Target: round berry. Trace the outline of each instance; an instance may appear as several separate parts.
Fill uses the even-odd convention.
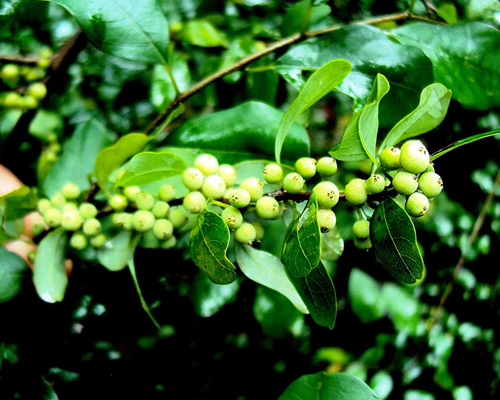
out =
[[[133,216],[132,224],[134,229],[139,232],[144,232],[148,231],[153,228],[155,221],[153,214],[150,211],[140,210],[135,212]]]
[[[45,85],[43,83],[37,82],[38,83],[33,83],[28,89],[28,93],[32,96],[37,100],[42,100],[47,94],[47,89]]]
[[[318,183],[312,191],[316,193],[317,197],[318,204],[320,208],[328,209],[334,207],[338,203],[339,197],[339,191],[337,187],[334,183],[327,181]]]
[[[138,209],[140,210],[149,211],[152,209],[155,202],[153,196],[147,193],[140,193],[136,198],[135,202]]]
[[[173,225],[169,220],[165,219],[159,219],[155,221],[153,228],[153,233],[156,238],[161,240],[165,240],[172,236],[173,232]]]
[[[33,97],[34,96],[28,95],[26,95],[22,97],[22,107],[26,109],[34,109],[38,107],[38,100]]]
[[[86,202],[82,202],[79,208],[80,213],[84,219],[96,218],[98,212],[97,208],[93,204]]]
[[[307,157],[303,157],[303,158],[298,159],[295,164],[295,171],[299,174],[306,180],[307,180],[313,177],[316,173],[316,160],[312,158]]]
[[[423,194],[417,192],[410,195],[407,199],[405,207],[406,210],[409,215],[414,217],[418,217],[422,216],[426,214],[429,208],[429,201],[427,197]]]
[[[105,234],[102,233],[98,235],[93,237],[90,239],[90,243],[93,247],[98,248],[99,248],[103,247],[107,240],[107,238]]]
[[[238,242],[246,244],[252,244],[253,242],[256,238],[256,232],[255,228],[252,224],[248,223],[243,223],[235,232],[235,238]]]
[[[154,204],[154,205],[152,209],[152,212],[156,219],[157,218],[165,218],[169,215],[170,207],[168,203],[163,201],[159,201]]]
[[[80,229],[81,228],[83,223],[83,219],[81,215],[78,210],[70,209],[68,210],[63,211],[62,216],[61,226],[66,230],[71,231],[76,231]]]
[[[82,230],[84,234],[90,237],[95,236],[101,233],[102,228],[101,224],[98,220],[94,218],[90,218],[84,222]]]
[[[355,237],[356,238],[362,240],[369,238],[370,234],[370,222],[366,220],[358,220],[360,221],[356,221],[353,225],[353,233]]]
[[[394,175],[392,182],[394,189],[399,193],[403,195],[410,195],[416,191],[418,187],[418,177],[412,173],[404,171],[400,171]]]
[[[114,211],[122,211],[126,209],[128,205],[128,202],[126,197],[122,195],[117,194],[110,198],[109,204]]]
[[[78,208],[77,204],[73,202],[68,202],[63,206],[62,210],[63,212],[68,210],[79,211]]]
[[[264,180],[268,183],[272,184],[280,182],[283,176],[283,172],[281,167],[277,164],[276,163],[272,163],[265,166],[263,170],[263,174]]]
[[[280,210],[280,206],[276,199],[268,196],[264,196],[259,199],[256,204],[256,210],[260,218],[265,219],[270,219],[268,220],[277,219],[279,216]]]
[[[367,200],[367,193],[365,184],[365,180],[356,178],[350,181],[345,187],[344,191],[345,199],[351,204],[357,206],[364,204]]]
[[[55,228],[61,225],[62,219],[62,212],[58,209],[54,207],[50,207],[45,213],[44,216],[44,220],[47,225],[52,228]]]
[[[263,239],[265,231],[263,226],[259,223],[252,223],[251,225],[255,228],[256,232],[256,236],[255,240],[260,242]]]
[[[191,191],[199,190],[203,186],[204,178],[203,173],[199,170],[195,168],[189,168],[185,170],[182,176],[182,181],[185,187]]]
[[[424,173],[427,172],[435,172],[434,164],[430,163],[429,165],[424,172]]]
[[[136,186],[132,186],[128,187],[125,187],[123,191],[124,195],[129,201],[134,202],[141,192],[141,191],[140,187]]]
[[[335,159],[330,157],[323,157],[318,160],[318,161],[316,165],[316,169],[319,174],[323,177],[330,177],[337,173],[338,168],[337,163]]]
[[[189,193],[185,196],[183,201],[183,205],[186,210],[191,213],[196,214],[200,213],[206,204],[206,198],[200,191],[194,191]]]
[[[235,229],[239,228],[242,225],[243,221],[243,217],[241,213],[237,208],[231,206],[224,209],[224,210],[221,215],[221,216],[230,229]]]
[[[264,195],[264,183],[260,180],[256,178],[247,178],[240,184],[240,188],[245,190],[249,193],[251,201],[255,202]]]
[[[418,188],[426,197],[431,198],[438,196],[441,192],[443,188],[443,182],[440,176],[434,172],[426,172],[420,176],[418,184]]]
[[[365,184],[366,190],[368,194],[377,194],[382,192],[385,188],[386,184],[385,179],[382,175],[378,174],[373,174],[375,175],[371,175],[366,181]]]
[[[297,173],[290,173],[285,176],[285,177],[283,181],[283,186],[286,191],[292,194],[294,194],[298,193],[303,189],[305,181],[303,177],[299,174]]]
[[[168,218],[169,220],[176,229],[182,228],[184,226],[189,222],[188,214],[186,210],[182,207],[173,207],[170,212]]]
[[[237,208],[242,208],[248,206],[251,200],[250,195],[245,189],[243,189],[239,188],[232,191],[231,195],[230,193],[229,201],[231,205]]]
[[[332,210],[328,209],[319,209],[317,215],[318,225],[319,223],[320,228],[323,233],[331,231],[335,226],[336,224],[336,216],[334,212]]]
[[[218,170],[218,174],[224,181],[226,185],[226,187],[232,187],[236,183],[237,177],[237,172],[232,166],[227,164],[222,164],[224,165],[220,165]]]
[[[44,232],[45,230],[45,228],[43,224],[41,223],[36,223],[31,226],[31,234],[32,232],[33,236],[37,236]]]
[[[17,93],[15,92],[10,92],[5,95],[5,96],[3,100],[3,105],[6,107],[13,108],[17,108],[22,107],[23,103],[22,97]]]
[[[62,208],[66,203],[66,199],[64,196],[61,192],[57,192],[51,200],[52,207],[53,206]]]
[[[40,199],[37,204],[37,209],[40,214],[44,215],[46,211],[52,207],[50,200],[46,199]]]
[[[401,167],[400,160],[401,149],[395,147],[391,147],[383,150],[379,156],[380,162],[383,168],[387,170],[395,170]]]
[[[359,249],[366,250],[370,249],[372,246],[372,244],[370,238],[369,238],[362,240],[355,238],[354,237],[354,242],[355,246]]]
[[[215,175],[211,175],[204,180],[203,185],[201,191],[206,198],[219,199],[223,197],[226,191],[226,185],[224,180],[219,176]]]
[[[170,249],[176,246],[177,241],[176,237],[172,235],[166,240],[161,242],[160,245],[162,249]]]
[[[7,80],[14,80],[18,78],[19,74],[19,68],[17,65],[13,64],[7,64],[5,65],[4,65],[0,73],[2,79]]]
[[[164,184],[159,188],[158,197],[161,201],[168,202],[172,201],[175,197],[175,187],[172,185],[168,184]]]
[[[112,215],[112,221],[115,226],[126,229],[127,230],[132,230],[133,228],[133,215],[129,213],[122,212],[120,213],[116,213]]]
[[[35,250],[33,250],[29,252],[27,256],[27,261],[32,264],[34,264],[36,257],[37,251]]]
[[[88,240],[86,236],[81,232],[75,232],[71,237],[70,242],[70,246],[75,249],[78,250],[82,250],[86,248],[88,244]]]
[[[43,57],[38,60],[37,64],[40,68],[44,68],[44,69],[49,67],[51,63],[50,59]]]
[[[219,166],[218,161],[214,156],[208,154],[204,154],[199,156],[194,163],[195,168],[199,169],[206,176],[217,174]]]
[[[62,193],[66,200],[73,200],[78,199],[81,193],[80,188],[74,183],[67,183],[62,189]]]
[[[416,174],[420,173],[426,170],[429,165],[430,161],[430,157],[428,152],[426,148],[421,141],[417,140],[412,140],[404,143],[401,148],[401,153],[400,160],[402,168],[409,172]]]

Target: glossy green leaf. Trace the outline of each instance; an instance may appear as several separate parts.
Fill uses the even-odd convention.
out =
[[[9,251],[4,247],[0,245],[0,303],[8,301],[20,292],[24,280],[27,275],[28,267],[25,261],[18,255]],[[0,358],[4,356],[0,353]]]
[[[0,216],[2,221],[1,225],[5,222],[13,221],[19,219],[36,210],[38,198],[35,192],[25,185],[1,197],[0,198]]]
[[[123,164],[127,159],[141,151],[152,138],[140,133],[132,133],[121,137],[115,144],[100,151],[95,160],[95,173],[99,187],[107,191],[107,184],[109,176],[112,172]]]
[[[207,20],[191,20],[186,23],[183,29],[180,33],[181,38],[188,43],[202,47],[212,47],[227,46],[227,40],[223,32],[220,31]]]
[[[226,253],[230,239],[229,229],[222,218],[216,213],[205,208],[199,215],[190,233],[190,247],[191,257],[193,261],[202,271],[206,273],[210,280],[214,283],[223,285],[232,283],[236,278],[235,267],[227,258]]]
[[[236,244],[236,252],[237,262],[240,269],[246,277],[256,282],[280,293],[284,296],[289,299],[298,310],[303,313],[308,313],[308,310],[297,291],[288,278],[283,265],[277,257],[267,252],[259,250],[249,246]]]
[[[190,290],[190,296],[196,313],[201,317],[207,318],[216,314],[223,306],[236,300],[240,285],[239,281],[237,280],[227,285],[223,285],[215,284],[209,280],[206,274],[200,272],[195,278]]]
[[[432,154],[430,158],[432,162],[433,161],[445,154],[455,149],[464,145],[469,144],[481,139],[493,136],[500,135],[500,129],[491,131],[471,136],[467,138],[454,142],[442,149]]]
[[[452,91],[452,97],[466,107],[481,110],[500,106],[500,71],[498,67],[500,60],[498,49],[500,45],[500,32],[492,26],[477,22],[473,22],[449,26],[440,26],[431,24],[419,23],[405,25],[392,31],[391,36],[406,45],[419,47],[432,61],[435,81],[441,83]]]
[[[301,221],[302,214],[297,216],[292,223],[288,226],[283,245],[281,260],[288,272],[299,277],[305,277],[317,266],[321,258],[321,233],[317,217],[318,206],[315,192],[313,192],[303,213],[308,212],[308,216],[302,224]]]
[[[182,174],[187,167],[184,161],[178,156],[170,152],[144,152],[138,154],[131,159],[124,173],[116,183],[114,187],[121,186],[125,187],[148,184],[157,181],[170,177]]]
[[[425,88],[422,92],[419,105],[416,109],[396,124],[387,135],[380,147],[382,150],[387,147],[391,147],[402,141],[428,132],[438,126],[442,121],[446,115],[451,98],[451,91],[447,89],[441,84],[432,84]]]
[[[297,97],[284,114],[277,131],[275,145],[275,153],[277,162],[281,163],[281,153],[284,141],[291,127],[300,115],[308,109],[320,99],[337,87],[351,71],[351,64],[345,60],[339,59],[328,62],[316,71],[308,80]]]
[[[141,62],[166,64],[170,36],[168,22],[161,10],[160,4],[155,0],[128,1],[124,0],[51,0],[67,9],[74,17],[93,45],[103,52],[118,57]]]
[[[53,197],[56,193],[60,191],[64,185],[71,182],[75,183],[83,190],[90,189],[89,176],[94,170],[96,157],[103,148],[110,146],[112,142],[107,130],[101,123],[96,120],[91,119],[78,125],[70,139],[64,143],[62,155],[50,171],[45,180],[43,186],[45,192],[49,198]]]
[[[63,120],[60,114],[50,111],[40,109],[35,116],[31,122],[28,129],[29,133],[34,136],[42,140],[47,141],[50,135],[61,131],[64,125]]]
[[[123,269],[127,266],[129,257],[128,252],[132,236],[132,232],[130,231],[122,230],[118,235],[106,241],[105,245],[97,251],[97,257],[100,263],[106,268],[111,271],[118,271]]]
[[[282,112],[264,103],[252,101],[240,105],[227,110],[212,113],[189,121],[173,131],[166,140],[165,145],[196,149],[211,153],[218,158],[220,162],[235,163],[250,159],[274,159],[274,144],[277,130],[283,116]],[[290,131],[283,145],[283,151],[284,159],[294,163],[299,157],[309,156],[309,140],[306,130],[296,123],[291,126]]]
[[[375,252],[377,259],[392,276],[399,282],[409,284],[413,283],[422,278],[424,263],[417,242],[415,229],[411,219],[401,205],[392,198],[387,198],[378,205],[373,215],[370,226],[370,236]]]
[[[328,374],[324,372],[308,375],[304,375],[293,382],[277,400],[309,400],[313,399],[318,400],[371,400],[378,399],[377,395],[360,379],[344,373],[340,373]]]
[[[368,323],[379,319],[383,317],[385,313],[385,305],[384,300],[381,296],[381,286],[376,280],[361,270],[354,268],[350,274],[348,284],[348,294],[350,305],[354,313],[358,316],[362,323]]]
[[[64,261],[67,241],[67,233],[62,228],[58,228],[43,238],[38,247],[34,264],[34,275],[33,279],[35,287],[39,297],[43,300],[49,303],[59,302],[63,300],[68,282]]]
[[[297,32],[301,32],[305,31],[309,24],[312,12],[311,0],[301,0],[292,5],[287,11],[283,19],[281,26],[283,36],[289,36]]]
[[[330,277],[321,261],[318,266],[311,271],[306,277],[298,277],[292,274],[287,270],[288,277],[296,289],[310,313],[311,316],[318,325],[327,327],[332,330],[334,328],[337,312],[337,305],[336,290]]]
[[[347,125],[346,130],[340,142],[331,149],[329,153],[336,159],[346,161],[357,161],[369,158],[376,163],[375,157],[375,153],[379,123],[378,115],[380,102],[385,95],[389,92],[389,83],[383,75],[378,74],[375,81],[366,105],[360,110],[355,113]]]

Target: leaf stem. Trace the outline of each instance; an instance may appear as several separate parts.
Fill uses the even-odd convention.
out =
[[[182,93],[181,92],[177,84],[173,74],[172,69],[170,65],[165,65],[166,70],[170,78],[176,94],[176,96],[178,96]]]

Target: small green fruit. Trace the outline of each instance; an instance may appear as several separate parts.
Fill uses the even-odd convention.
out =
[[[252,244],[253,242],[256,238],[256,233],[257,235],[255,228],[252,224],[248,223],[243,223],[235,232],[235,238],[238,242],[246,244]]]
[[[337,173],[338,168],[337,163],[335,159],[330,157],[323,157],[318,160],[318,161],[316,165],[316,169],[319,174],[323,177],[327,178],[332,176]]]
[[[408,197],[406,203],[405,208],[407,212],[410,216],[416,217],[420,217],[426,214],[429,208],[429,201],[426,196],[422,194],[417,192],[418,193],[414,193]]]
[[[176,246],[177,241],[176,237],[172,235],[167,240],[160,242],[160,245],[162,249],[170,249]]]
[[[226,185],[224,180],[220,176],[214,175],[210,175],[204,180],[203,185],[201,191],[206,198],[210,198],[217,199],[223,198],[226,191]]]
[[[169,215],[170,207],[168,203],[163,201],[159,201],[155,203],[153,207],[152,212],[156,219],[157,218],[165,218]]]
[[[354,239],[354,244],[358,249],[367,250],[371,248],[372,246],[372,244],[370,238],[364,239],[366,240],[362,240],[355,238]]]
[[[19,68],[17,65],[13,64],[7,64],[5,65],[4,65],[0,73],[2,79],[7,80],[14,80],[18,78],[19,74]]]
[[[126,209],[128,205],[128,202],[126,197],[118,194],[119,195],[115,195],[110,199],[109,204],[114,211],[122,211]]]
[[[206,198],[201,192],[197,191],[192,191],[185,196],[183,200],[183,205],[186,210],[192,214],[196,214],[200,213],[206,204]]]
[[[306,180],[307,180],[313,177],[316,173],[316,160],[312,158],[307,157],[303,157],[298,159],[295,164],[295,171],[299,174]]]
[[[81,215],[78,210],[74,209],[69,209],[64,211],[63,210],[61,225],[63,229],[70,231],[76,231],[81,228],[84,221]]]
[[[85,235],[91,237],[95,236],[101,233],[102,228],[101,224],[98,220],[94,218],[90,218],[84,222],[82,230]]]
[[[84,219],[96,218],[98,212],[97,208],[93,204],[86,202],[82,202],[79,208],[80,213]]]
[[[401,167],[400,158],[401,150],[395,147],[391,147],[383,150],[379,156],[380,162],[383,168],[387,170],[395,170]]]
[[[420,173],[426,170],[429,165],[430,161],[430,157],[428,152],[426,148],[421,141],[417,140],[411,140],[406,142],[405,142],[401,148],[401,153],[400,160],[402,168],[409,172],[416,174]]]
[[[264,180],[268,183],[272,184],[280,182],[283,176],[283,172],[281,167],[277,164],[276,163],[272,163],[265,166],[263,170],[263,174]]]
[[[189,168],[184,171],[182,177],[182,181],[185,187],[191,191],[195,191],[201,189],[204,181],[204,177],[202,172],[196,168]]]
[[[60,192],[57,192],[51,200],[51,202],[52,206],[62,208],[66,203],[66,199],[64,195]]]
[[[98,235],[93,237],[90,239],[90,243],[93,247],[98,248],[102,248],[106,242],[107,240],[107,238],[105,234],[102,233]]]
[[[252,226],[255,228],[256,232],[256,236],[255,240],[260,242],[263,239],[265,231],[263,226],[259,223],[252,223]]]
[[[378,174],[373,174],[375,175],[371,175],[366,181],[365,184],[366,190],[368,194],[377,194],[382,192],[385,188],[386,184],[385,179],[383,176]]]
[[[152,209],[155,202],[153,196],[147,193],[140,193],[136,198],[135,202],[138,209],[141,210],[145,211],[149,211]]]
[[[32,96],[37,100],[42,100],[47,94],[47,89],[45,85],[43,83],[37,82],[38,83],[33,83],[28,89],[28,93]]]
[[[133,218],[132,224],[134,229],[139,232],[144,232],[148,231],[154,227],[155,219],[153,215],[150,211],[141,210],[134,213]]]
[[[129,200],[129,201],[134,202],[141,192],[141,191],[140,187],[136,186],[131,186],[129,187],[125,187],[123,191],[124,196]]]
[[[231,206],[224,209],[224,210],[221,215],[221,216],[230,229],[237,229],[242,225],[243,221],[243,217],[240,211],[235,207]]]
[[[231,205],[237,208],[242,208],[248,206],[251,200],[250,195],[245,189],[243,189],[239,188],[232,191],[231,195],[230,193],[229,201]]]
[[[37,208],[38,212],[42,215],[44,215],[46,211],[52,207],[50,200],[46,199],[40,199],[37,204]]]
[[[345,199],[351,204],[357,206],[364,204],[367,200],[367,193],[365,184],[365,180],[357,178],[355,178],[348,183],[345,187],[344,191]]]
[[[331,231],[336,225],[336,216],[334,212],[332,210],[328,209],[319,209],[317,215],[318,225],[319,223],[320,228],[323,233]]]
[[[5,107],[14,108],[19,108],[23,106],[23,102],[22,98],[18,93],[14,92],[10,92],[5,95],[5,96],[3,100],[3,104]]]
[[[174,227],[173,226],[173,225],[169,220],[165,219],[158,219],[154,224],[153,229],[153,233],[155,237],[161,240],[165,240],[172,236]]]
[[[80,189],[77,184],[73,183],[67,183],[62,189],[62,193],[66,200],[77,200],[81,193]]]
[[[31,232],[35,237],[41,234],[45,231],[45,228],[43,224],[41,223],[36,223],[31,226]]]
[[[121,213],[116,213],[112,215],[112,221],[115,226],[126,229],[127,230],[132,230],[133,228],[133,220],[134,216],[130,213],[120,212]]]
[[[175,188],[173,185],[167,184],[163,184],[159,189],[158,196],[161,201],[168,202],[172,201],[175,197]]]
[[[418,188],[425,196],[429,198],[433,198],[439,195],[443,188],[443,182],[440,176],[434,172],[426,172],[420,176],[418,184]]]
[[[214,156],[208,154],[204,154],[199,156],[195,161],[194,166],[199,170],[205,175],[208,176],[216,174],[218,171],[219,166],[218,161]]]
[[[303,189],[305,182],[304,178],[299,174],[297,173],[290,173],[285,176],[285,177],[283,181],[283,186],[286,191],[292,194],[296,194],[298,193]]]
[[[356,221],[353,225],[353,233],[355,237],[356,238],[360,240],[366,240],[370,235],[370,222],[366,220],[358,220],[360,221]]]
[[[182,207],[172,207],[169,214],[168,218],[174,227],[174,228],[178,229],[184,227],[189,221],[188,214],[186,210]]]
[[[82,250],[86,248],[88,244],[88,240],[86,236],[81,232],[75,232],[71,237],[70,242],[70,246],[75,249],[78,250]]]
[[[22,97],[22,108],[29,109],[34,109],[38,107],[38,100],[34,97],[30,95],[26,95]]]
[[[319,183],[314,187],[313,192],[316,192],[318,204],[320,208],[329,209],[333,207],[338,203],[339,197],[339,191],[337,187],[334,183],[328,181],[324,181]]]
[[[256,204],[256,210],[259,216],[263,219],[270,220],[279,218],[280,209],[280,205],[273,197],[265,196],[259,199]]]
[[[224,164],[219,166],[218,170],[218,174],[224,181],[226,185],[226,187],[232,187],[236,183],[237,177],[237,172],[232,166],[227,164]]]
[[[246,178],[240,185],[240,189],[244,189],[245,190],[249,193],[251,201],[255,202],[264,195],[264,183],[260,180],[256,178]]]
[[[52,228],[55,228],[61,225],[62,219],[62,212],[58,209],[54,207],[50,207],[45,213],[44,216],[44,220],[47,225]]]
[[[418,177],[412,173],[405,171],[400,171],[394,175],[392,182],[394,189],[399,193],[406,196],[410,195],[416,191],[418,187]]]

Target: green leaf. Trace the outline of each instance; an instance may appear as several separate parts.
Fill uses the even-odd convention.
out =
[[[370,386],[379,397],[381,400],[385,400],[389,396],[393,389],[394,383],[393,385],[393,380],[391,376],[387,371],[382,370],[375,373],[370,380]]]
[[[19,219],[36,210],[38,198],[35,192],[25,185],[1,197],[0,198],[0,216],[3,221],[0,225],[4,222],[7,222]]]
[[[238,244],[236,246],[236,256],[238,265],[240,269],[246,277],[256,282],[280,293],[284,296],[289,299],[298,310],[303,313],[310,313],[299,295],[297,291],[288,278],[283,265],[277,257],[267,252],[259,250],[249,246]]]
[[[143,152],[133,157],[127,167],[124,173],[116,183],[114,187],[121,186],[125,187],[130,186],[143,185],[181,174],[187,169],[185,162],[178,156],[170,152]]]
[[[67,241],[67,234],[62,228],[58,228],[43,238],[38,247],[34,264],[34,274],[33,279],[35,287],[39,297],[43,300],[49,303],[59,302],[63,300],[68,281],[65,266],[64,259]]]
[[[240,105],[227,110],[212,113],[189,121],[172,132],[167,139],[165,145],[196,149],[210,153],[217,157],[221,163],[228,163],[232,164],[249,159],[274,159],[273,149],[277,130],[283,116],[282,112],[264,103],[252,101]],[[309,140],[306,130],[296,123],[291,126],[290,131],[283,145],[284,159],[293,163],[299,158],[309,155]]]
[[[376,164],[375,153],[378,129],[379,123],[378,119],[379,105],[383,97],[388,93],[390,86],[386,78],[382,75],[378,74],[375,81],[367,104],[360,110],[355,113],[347,125],[346,130],[340,142],[331,149],[329,153],[334,158],[345,161],[357,161],[369,158]]]
[[[283,245],[281,260],[288,272],[299,277],[305,277],[318,265],[321,259],[321,233],[317,217],[318,206],[315,192],[313,192],[310,197],[307,205],[301,215],[297,215],[293,222],[288,226]],[[301,226],[301,217],[308,209],[308,216]]]
[[[97,257],[100,263],[106,268],[111,271],[119,271],[123,269],[127,266],[129,256],[128,251],[132,237],[132,232],[130,231],[122,230],[118,235],[106,241],[105,245],[97,251]]]
[[[151,137],[138,133],[132,133],[121,137],[115,144],[100,151],[95,160],[95,173],[98,185],[107,192],[107,184],[109,176],[113,171],[119,167],[129,158],[142,150],[151,139]]]
[[[375,251],[376,258],[392,276],[399,282],[404,283],[411,284],[422,278],[424,263],[417,242],[415,229],[412,221],[406,212],[398,202],[391,198],[387,198],[379,204],[375,211],[371,220],[370,229],[370,235]]]
[[[308,80],[297,97],[284,114],[279,126],[276,136],[275,147],[276,162],[281,163],[281,153],[283,144],[288,133],[291,127],[300,115],[308,109],[320,99],[337,87],[351,71],[351,66],[348,61],[339,59],[331,61],[317,70]]]
[[[476,22],[448,26],[441,26],[423,23],[408,24],[391,31],[391,36],[404,44],[420,48],[432,61],[435,81],[441,83],[452,91],[453,98],[466,107],[481,110],[500,106],[500,71],[497,66],[500,62],[500,57],[498,50],[500,43],[500,32],[492,26]]]
[[[232,283],[236,278],[235,267],[227,258],[226,253],[230,239],[229,229],[222,218],[216,213],[205,208],[199,215],[190,233],[190,247],[191,257],[193,261],[201,270],[207,274],[210,280],[214,283],[223,285]]]
[[[60,132],[63,128],[63,120],[60,114],[46,110],[40,109],[35,116],[31,122],[28,129],[29,133],[35,137],[42,140],[47,140],[51,134]]]
[[[290,273],[286,270],[288,277],[296,289],[310,313],[312,318],[318,325],[327,327],[332,330],[335,324],[337,309],[337,301],[335,288],[331,279],[323,264],[319,262],[319,265],[315,268],[306,277],[298,277]]]
[[[96,157],[103,148],[110,146],[112,142],[106,128],[99,121],[91,119],[78,125],[74,133],[69,140],[65,142],[61,158],[54,165],[48,174],[44,182],[43,187],[47,196],[51,198],[62,189],[64,185],[71,182],[75,183],[83,190],[89,189],[90,185],[88,176],[94,171]]]
[[[309,24],[312,12],[311,0],[303,0],[298,2],[293,5],[287,10],[282,22],[281,26],[281,30],[284,37],[289,36],[297,32],[301,32],[305,31]]]
[[[348,295],[351,307],[354,312],[364,324],[377,320],[383,317],[385,313],[385,304],[383,299],[381,296],[381,287],[375,279],[361,270],[354,268],[350,274],[348,284]]]
[[[438,126],[443,120],[447,112],[451,96],[451,91],[447,89],[441,84],[432,84],[425,88],[422,92],[419,105],[416,109],[396,124],[387,135],[380,147],[381,150],[394,145],[405,140],[428,132]]]
[[[27,274],[28,267],[25,261],[18,255],[9,251],[4,247],[0,245],[0,303],[5,302],[17,295],[21,288],[24,280]],[[3,358],[3,354],[0,352],[0,358]]]
[[[156,65],[154,68],[151,80],[150,96],[151,102],[157,111],[163,111],[168,105],[177,95],[173,82],[166,66],[164,65]],[[170,56],[169,62],[172,73],[178,88],[181,92],[189,89],[191,81],[190,69],[187,61],[179,54],[174,52]]]
[[[278,400],[309,400],[313,399],[318,400],[371,400],[378,399],[378,396],[360,379],[344,373],[340,373],[328,374],[324,372],[320,372],[315,374],[305,375],[299,378],[292,383],[279,398]]]
[[[206,318],[214,315],[225,305],[236,300],[240,285],[238,279],[227,285],[214,284],[210,281],[206,274],[200,272],[195,278],[190,290],[190,297],[193,303],[197,315]]]
[[[224,33],[215,28],[209,21],[203,20],[191,20],[186,23],[183,29],[180,33],[181,38],[186,42],[201,47],[212,47],[227,46],[227,41]]]
[[[481,139],[493,136],[500,135],[500,129],[497,130],[495,130],[475,135],[469,137],[452,143],[444,148],[432,154],[430,158],[432,162],[433,161],[445,154],[455,149],[464,145],[469,144]]]
[[[124,0],[50,0],[64,7],[73,15],[84,32],[94,46],[105,53],[118,57],[141,62],[167,64],[166,60],[168,52],[170,34],[167,20],[161,9],[159,2],[155,0],[128,1]]]

